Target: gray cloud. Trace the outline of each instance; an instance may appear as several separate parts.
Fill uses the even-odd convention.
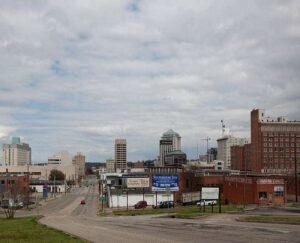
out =
[[[0,16],[0,116],[0,141],[5,142],[13,135],[21,135],[32,147],[34,161],[44,161],[52,153],[65,149],[71,152],[82,151],[90,161],[101,161],[113,156],[113,142],[115,137],[127,137],[130,160],[151,159],[158,155],[158,140],[162,133],[171,127],[181,134],[183,146],[191,159],[196,156],[197,143],[203,153],[207,144],[200,139],[209,135],[212,139],[210,143],[213,147],[221,133],[220,119],[224,119],[226,124],[238,136],[249,137],[250,110],[255,107],[265,108],[272,115],[287,115],[293,119],[299,119],[300,59],[300,3],[296,1],[206,1],[190,0],[186,2],[173,0],[165,1],[77,1],[28,1],[24,2],[10,1],[1,1]]]

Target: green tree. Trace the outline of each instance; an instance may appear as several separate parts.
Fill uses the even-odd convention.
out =
[[[52,181],[53,181],[55,177],[55,180],[59,180],[61,181],[65,180],[65,174],[61,171],[56,169],[52,169],[49,176],[49,180]]]

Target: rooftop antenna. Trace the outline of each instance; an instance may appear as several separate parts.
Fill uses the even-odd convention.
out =
[[[224,137],[225,129],[225,125],[223,120],[221,120],[222,128],[222,137]]]

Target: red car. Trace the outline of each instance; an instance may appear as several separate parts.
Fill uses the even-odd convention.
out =
[[[147,202],[145,201],[140,201],[134,205],[134,208],[137,209],[142,209],[147,207]]]
[[[84,205],[86,204],[85,200],[81,200],[81,203],[79,204]]]

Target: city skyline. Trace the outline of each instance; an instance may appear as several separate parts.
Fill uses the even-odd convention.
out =
[[[61,2],[44,1],[39,3],[2,1],[0,11],[0,29],[5,35],[0,36],[0,67],[2,71],[0,79],[0,144],[6,143],[14,136],[20,136],[32,149],[32,162],[46,161],[48,156],[64,149],[74,154],[78,151],[84,152],[87,161],[105,161],[114,155],[113,140],[118,137],[126,138],[128,161],[154,159],[159,155],[158,142],[162,133],[171,128],[182,136],[182,150],[187,153],[188,158],[196,158],[197,151],[205,155],[206,142],[200,139],[210,137],[209,147],[215,147],[222,133],[221,119],[234,136],[250,138],[250,113],[253,108],[264,108],[270,116],[287,116],[289,120],[299,120],[300,97],[298,93],[300,88],[300,71],[298,67],[300,60],[300,5],[297,1],[273,2],[253,1],[249,2],[229,1],[218,3],[211,1],[191,1],[187,4],[182,1],[67,1]]]

